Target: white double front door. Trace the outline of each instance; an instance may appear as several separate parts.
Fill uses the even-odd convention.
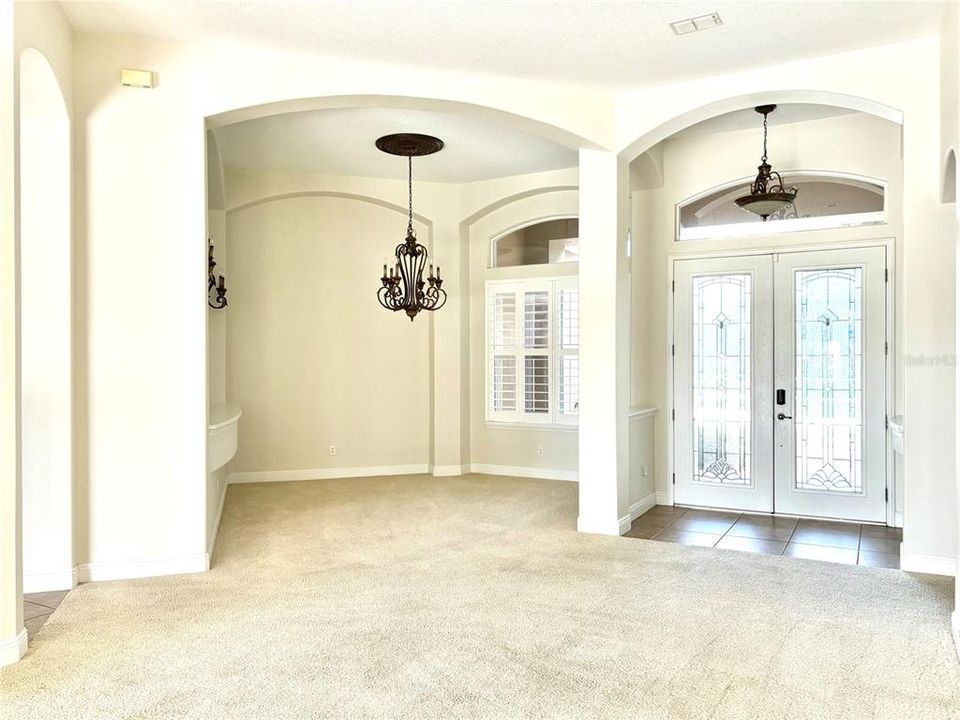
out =
[[[884,247],[795,252],[702,260],[679,260],[674,263],[674,465],[675,501],[680,504],[879,522],[886,521],[886,252]]]

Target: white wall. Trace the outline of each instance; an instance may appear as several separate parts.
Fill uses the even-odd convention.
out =
[[[149,45],[129,38],[106,41],[78,35],[75,39],[74,105],[76,138],[75,237],[84,268],[86,441],[90,528],[81,576],[93,579],[205,570],[206,490],[206,363],[201,359],[206,345],[206,207],[204,127],[202,119],[184,111],[198,102],[168,64],[144,66],[160,70],[157,90],[120,87],[119,69],[140,66]]]
[[[761,135],[759,128],[671,138],[651,149],[663,177],[646,181],[656,186],[633,192],[634,253],[632,259],[632,298],[633,318],[631,392],[635,405],[661,408],[656,421],[656,489],[666,497],[669,487],[668,435],[672,402],[669,383],[669,257],[684,254],[701,254],[834,244],[856,241],[894,239],[895,260],[902,255],[902,168],[899,126],[877,117],[856,113],[812,121],[772,126],[769,145],[771,161],[778,170],[808,169],[851,173],[879,179],[888,183],[887,200],[888,223],[881,226],[761,236],[735,240],[676,241],[676,203],[750,173],[759,156]],[[902,287],[902,274],[894,273],[896,299]],[[903,394],[899,396],[891,415],[899,413]],[[635,166],[650,159],[640,158]],[[902,491],[897,501],[902,505]]]
[[[403,235],[405,187],[401,182],[371,178],[323,176],[276,171],[227,173],[225,182],[228,229],[230,306],[223,314],[228,320],[227,401],[242,408],[240,451],[229,467],[234,480],[263,478],[282,470],[311,471],[388,466],[401,468],[430,467],[437,474],[458,473],[474,465],[481,469],[506,468],[553,477],[576,477],[576,431],[490,430],[484,424],[483,282],[489,274],[504,274],[488,268],[489,238],[517,225],[558,214],[577,215],[575,168],[459,185],[416,182],[414,191],[418,233],[444,271],[448,302],[442,311],[402,322],[379,307],[373,294],[382,261]],[[333,352],[350,350],[354,356],[377,358],[372,369],[361,362],[335,363],[328,349],[285,345],[282,352],[264,354],[263,332],[300,333],[332,324],[321,333],[324,342],[337,337]],[[291,277],[270,267],[278,253],[290,262],[326,247],[337,255],[297,263],[305,293],[329,292],[330,297],[298,299],[304,309],[292,313],[289,307],[264,308],[278,292],[290,294]],[[256,389],[285,379],[290,383],[325,382],[357,391],[338,398],[305,396],[278,399],[276,390]],[[398,434],[388,409],[375,407],[393,386],[408,394],[397,407],[411,406],[426,419]],[[511,269],[512,274],[575,274],[575,265]],[[344,288],[314,286],[341,265],[360,271],[343,275]],[[287,411],[291,404],[308,403],[296,415],[310,419],[299,423]],[[371,279],[366,285],[355,282],[365,267]],[[399,375],[404,364],[414,375],[405,382]],[[328,455],[329,444],[338,444],[338,456]],[[269,367],[271,379],[258,378]],[[385,356],[392,356],[391,366],[383,366]],[[354,349],[369,343],[366,354]]]
[[[21,496],[19,462],[20,409],[18,385],[19,365],[17,234],[16,222],[17,204],[16,152],[17,118],[15,83],[17,60],[13,26],[14,13],[12,0],[1,0],[0,5],[0,666],[15,662],[26,652],[26,637],[23,625],[21,531]]]
[[[226,218],[224,188],[224,173],[215,135],[211,132],[207,132],[207,236],[209,244],[213,245],[214,258],[217,264],[213,271],[215,276],[223,275],[228,278],[226,235]],[[225,355],[226,351],[226,313],[221,309],[208,308],[207,317],[208,341],[208,391],[210,403],[224,403],[226,395]],[[229,280],[227,280],[228,298],[229,304]],[[215,293],[211,293],[211,297],[215,297]]]
[[[404,316],[383,310],[376,298],[383,262],[405,235],[406,214],[376,204],[341,197],[307,196],[274,200],[228,213],[227,233],[230,257],[230,307],[227,313],[227,398],[243,410],[238,454],[230,465],[234,473],[417,465],[426,470],[430,460],[430,318],[425,312],[411,322]],[[428,239],[431,227],[415,222],[418,237]],[[335,444],[336,456],[327,451]]]
[[[947,200],[948,207],[952,207],[954,214],[953,236],[955,247],[960,240],[960,210],[955,193],[960,184],[960,179],[956,175],[956,162],[951,169],[954,177],[947,177],[947,159],[951,153],[960,152],[960,8],[954,3],[945,4],[941,27],[940,46],[941,75],[940,79],[941,137],[940,153],[943,163],[941,197],[946,200],[944,191],[952,182],[954,193],[952,204]],[[954,421],[954,436],[960,435],[960,378],[956,377],[960,370],[960,364],[955,369],[957,398]],[[960,291],[954,297],[957,324],[955,357],[960,357],[960,305]],[[953,630],[955,642],[960,652],[960,615],[955,611],[953,617]],[[956,486],[960,489],[960,438],[956,440],[957,459],[955,468]],[[958,252],[955,270],[955,289],[960,290],[960,252]],[[960,523],[958,523],[957,544],[957,557],[960,558]],[[956,581],[955,595],[960,598],[960,572]],[[956,496],[958,518],[960,516],[960,491]]]
[[[486,326],[485,289],[487,281],[541,277],[560,277],[578,274],[576,263],[498,268],[490,268],[491,240],[510,230],[539,220],[578,216],[577,171],[569,170],[512,178],[514,195],[521,195],[503,203],[466,225],[470,248],[470,312],[469,317],[470,359],[470,463],[497,468],[520,468],[529,474],[562,478],[576,478],[578,463],[577,428],[543,429],[532,427],[505,427],[486,422]],[[472,198],[496,196],[498,190],[491,188],[505,184],[502,180],[466,184],[461,190],[462,201],[469,207]],[[541,190],[532,196],[523,192],[532,190]],[[543,448],[543,455],[538,455],[538,448]]]
[[[628,449],[629,513],[631,521],[655,504],[667,504],[667,498],[663,496],[657,497],[655,484],[656,470],[656,439],[655,420],[657,412],[656,408],[635,408],[628,418],[629,445]]]

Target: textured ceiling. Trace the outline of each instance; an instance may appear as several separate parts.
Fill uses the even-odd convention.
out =
[[[326,0],[319,2],[205,2],[138,0],[134,2],[62,2],[71,22],[78,31],[136,34],[194,41],[241,41],[316,52],[339,57],[535,78],[558,82],[627,89],[880,44],[934,32],[942,10],[937,2],[715,2],[507,1],[474,2],[446,0],[392,2],[384,0]],[[668,22],[718,10],[724,22],[723,26],[683,36],[674,35]]]
[[[434,135],[446,141],[444,149],[435,155],[414,159],[414,175],[417,180],[458,183],[577,166],[577,152],[547,140],[485,120],[478,120],[467,115],[403,109],[364,108],[360,109],[310,111],[281,114],[220,127],[214,130],[224,166],[232,169],[249,170],[276,169],[325,174],[396,178],[406,178],[407,166],[404,158],[385,154],[376,149],[373,142],[382,135],[399,132],[414,132]]]

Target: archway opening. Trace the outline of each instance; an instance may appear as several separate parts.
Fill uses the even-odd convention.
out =
[[[844,553],[844,561],[898,563],[899,526],[902,522],[902,463],[888,451],[884,417],[896,415],[902,396],[897,393],[898,363],[887,360],[886,342],[894,355],[898,311],[895,289],[899,282],[893,261],[902,242],[903,170],[899,116],[894,110],[850,102],[793,102],[789,93],[733,99],[695,110],[662,124],[629,146],[632,248],[632,382],[628,391],[635,406],[670,409],[658,417],[647,443],[656,446],[656,494],[660,503],[714,508],[735,514],[718,520],[710,543],[729,548],[752,543],[724,539],[742,512],[799,515],[887,526],[883,540]],[[738,207],[734,200],[748,192],[762,152],[763,124],[752,104],[779,103],[769,122],[769,160],[789,184],[801,188],[790,214],[761,221]],[[846,280],[848,299],[872,318],[892,318],[870,331],[880,342],[853,348],[830,335],[816,351],[803,324],[820,322],[827,335],[845,326],[855,336],[866,328],[861,315],[833,316],[833,292]],[[847,358],[848,417],[832,422],[834,377],[815,391],[809,381],[817,357],[829,373],[838,370],[841,355]],[[793,532],[803,524],[795,522],[789,533],[771,528],[754,549],[789,554]],[[654,528],[677,541],[687,531],[677,513],[673,531],[662,528],[666,516],[639,523],[638,536]],[[831,279],[817,286],[808,268],[821,268]],[[829,306],[812,319],[802,314],[818,303]],[[793,346],[797,354],[772,354],[775,347]],[[861,383],[866,376],[881,379],[869,390]],[[852,496],[873,498],[855,510]],[[838,499],[831,507],[825,499],[833,493]],[[849,440],[842,450],[840,437],[845,431]],[[883,544],[883,559],[872,555]],[[818,472],[829,465],[830,479]],[[866,296],[866,287],[881,290]]]
[[[68,590],[75,584],[72,527],[73,478],[72,407],[72,287],[70,118],[58,81],[47,59],[36,49],[25,49],[20,56],[20,196],[22,448],[24,594]]]
[[[506,475],[571,481],[577,478],[576,334],[568,321],[574,317],[577,267],[566,252],[562,267],[545,261],[506,269],[490,263],[492,238],[547,218],[577,218],[578,138],[529,120],[465,104],[409,98],[331,98],[246,109],[208,119],[208,235],[228,290],[228,308],[208,312],[208,393],[211,429],[225,405],[241,413],[235,455],[214,460],[214,434],[208,441],[208,543],[214,547],[226,485],[285,479],[328,479],[376,475]],[[374,143],[378,137],[400,131],[435,135],[446,143],[441,153],[413,159],[413,227],[444,280],[448,304],[435,313],[422,312],[413,322],[381,308],[376,297],[382,266],[393,267],[393,250],[404,238],[408,209],[407,160],[380,153]],[[508,346],[491,348],[486,320],[496,281],[513,287]],[[570,486],[559,497],[572,527],[576,513],[576,488]],[[510,407],[509,422],[489,409]],[[560,347],[561,316],[567,319],[564,347]],[[523,347],[525,324],[530,325],[530,347]]]

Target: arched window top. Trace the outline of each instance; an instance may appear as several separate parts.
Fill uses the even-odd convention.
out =
[[[748,192],[751,179],[740,179],[699,194],[677,204],[677,236],[679,240],[715,239],[878,224],[886,222],[885,182],[861,176],[819,171],[794,171],[783,174],[784,186],[798,188],[798,195],[793,205],[764,222],[761,218],[738,207],[734,202],[736,198]]]
[[[540,265],[577,262],[579,258],[579,222],[577,218],[565,217],[539,221],[515,229],[492,240],[491,247],[491,267],[507,267],[531,265]]]

